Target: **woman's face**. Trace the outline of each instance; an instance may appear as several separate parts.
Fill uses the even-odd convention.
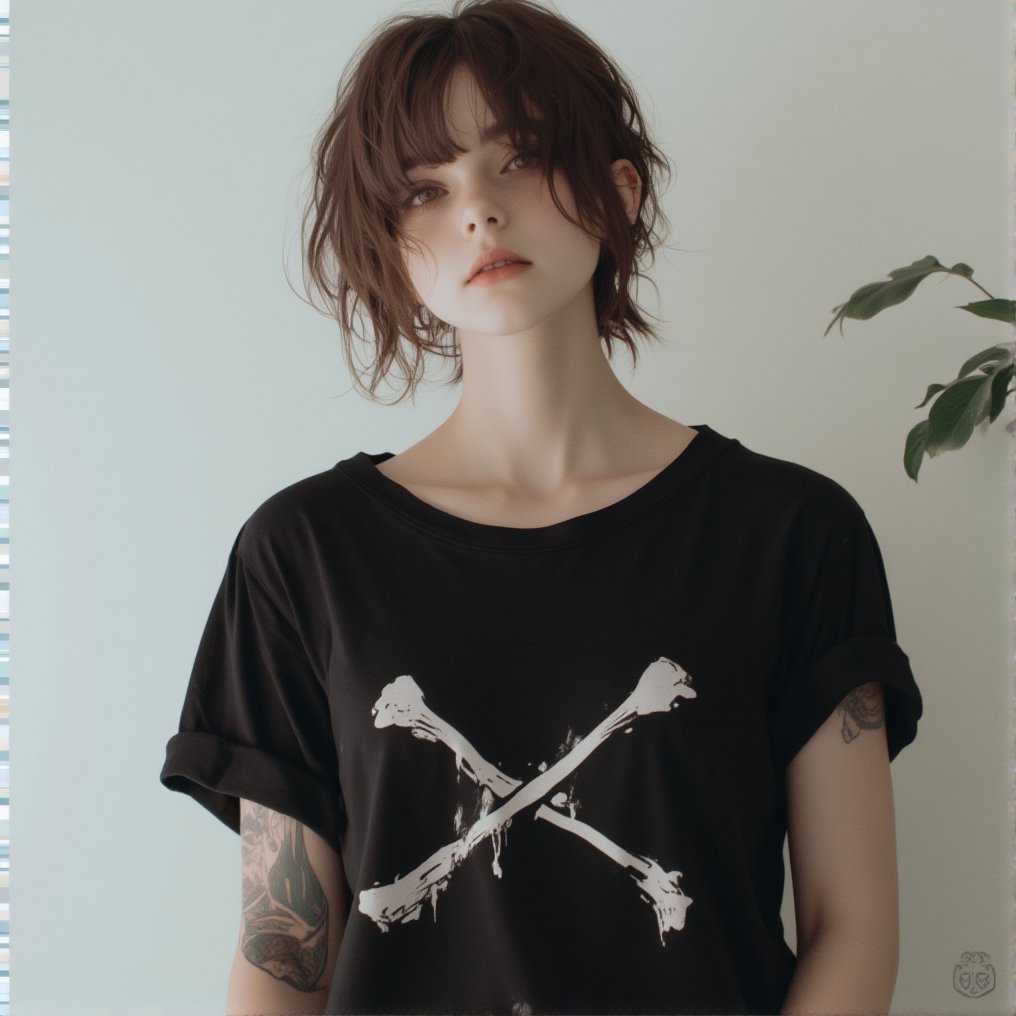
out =
[[[486,139],[482,132],[492,124],[492,115],[467,72],[457,70],[451,84],[448,113],[452,136],[468,152],[439,167],[416,167],[408,171],[414,191],[401,211],[402,255],[419,300],[439,319],[466,333],[515,334],[547,322],[579,299],[592,302],[592,278],[600,253],[600,243],[563,217],[553,202],[537,156],[513,147],[499,130]],[[514,276],[479,283],[469,279],[476,257],[495,247],[507,248],[531,264]],[[577,217],[571,190],[561,173],[555,175],[555,190],[568,213]]]

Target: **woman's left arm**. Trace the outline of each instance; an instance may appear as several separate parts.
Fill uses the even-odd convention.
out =
[[[786,770],[788,838],[797,928],[797,965],[781,1010],[783,1016],[811,1016],[815,1014],[888,1014],[898,971],[899,939],[898,889],[894,805],[884,717],[884,693],[881,683],[873,682],[852,690],[790,762]]]

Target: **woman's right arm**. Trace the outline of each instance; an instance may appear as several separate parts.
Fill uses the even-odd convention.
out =
[[[239,941],[228,981],[226,1016],[257,1014],[323,1014],[348,913],[345,877],[340,855],[319,835],[295,819],[242,798],[240,804],[243,904]]]

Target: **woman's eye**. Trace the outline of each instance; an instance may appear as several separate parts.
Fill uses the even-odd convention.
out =
[[[405,203],[407,207],[420,207],[420,203],[416,202],[416,198],[423,194],[438,189],[433,187],[423,187],[411,192]]]
[[[537,164],[539,161],[539,153],[535,151],[528,151],[524,152],[521,152],[514,157],[509,164],[510,165],[520,159],[531,159],[536,160]]]
[[[410,191],[403,202],[403,208],[421,208],[426,204],[430,204],[432,199],[427,197],[432,191],[437,192],[442,188],[431,185],[424,187],[419,187],[415,190]],[[521,161],[523,165],[515,168],[524,169],[539,165],[539,151],[521,151],[512,157],[505,167],[506,170],[516,166],[514,165]]]

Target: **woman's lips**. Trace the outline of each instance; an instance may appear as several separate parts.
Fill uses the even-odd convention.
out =
[[[480,271],[490,265],[505,261],[528,263],[527,259],[511,248],[496,246],[484,250],[479,253],[471,266],[467,280],[471,281]]]
[[[521,262],[514,262],[495,269],[478,272],[470,281],[469,285],[490,284],[512,278],[520,274],[530,267],[531,263]]]

